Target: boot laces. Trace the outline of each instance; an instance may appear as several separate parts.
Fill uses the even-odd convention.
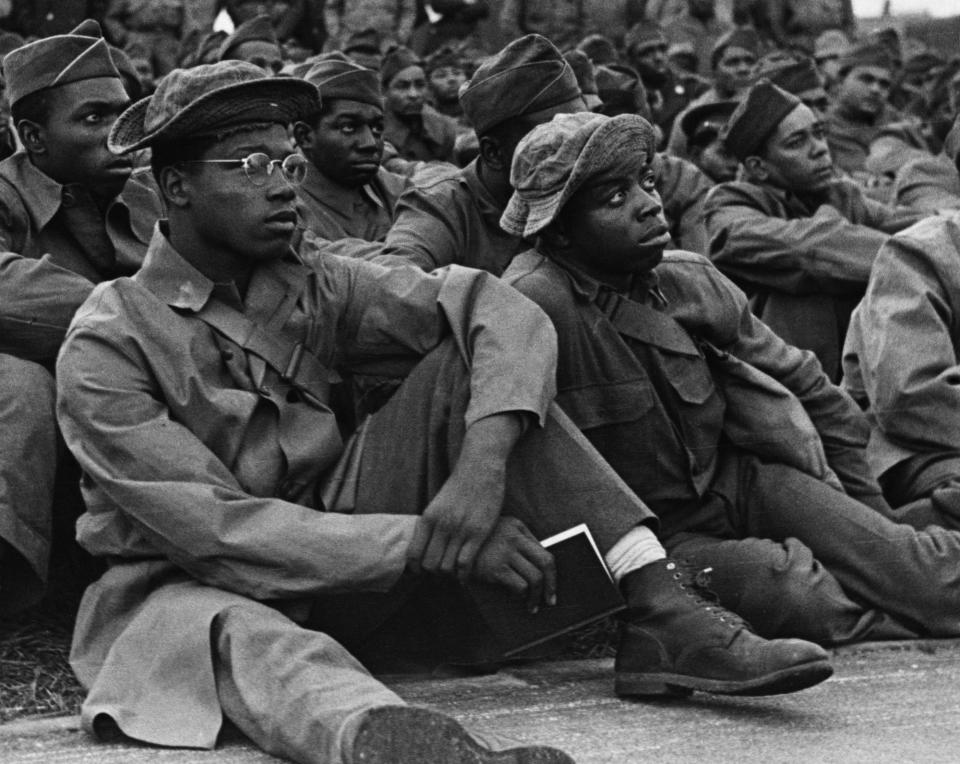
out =
[[[718,595],[710,588],[712,567],[702,567],[694,565],[686,561],[678,561],[675,565],[673,575],[679,586],[689,596],[696,601],[697,605],[728,626],[733,629],[744,628],[752,632],[752,628],[748,622],[740,616],[724,607],[719,601]]]

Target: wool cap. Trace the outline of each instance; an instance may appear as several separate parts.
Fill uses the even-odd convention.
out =
[[[846,35],[839,29],[830,29],[825,31],[817,37],[814,43],[814,58],[817,59],[821,58],[838,57],[844,53],[850,46],[850,41]]]
[[[707,130],[713,131],[714,134],[718,134],[735,110],[739,102],[731,100],[720,100],[701,104],[685,112],[681,120],[681,129],[689,142],[694,142],[697,135]]]
[[[415,52],[405,46],[395,46],[388,50],[383,58],[380,69],[380,79],[383,87],[388,87],[393,78],[400,72],[412,66],[423,66],[423,61]]]
[[[661,26],[655,22],[647,21],[640,21],[629,28],[624,40],[624,48],[628,55],[635,56],[652,47],[661,46],[666,50],[668,46],[668,41]]]
[[[565,59],[573,69],[583,98],[588,110],[593,111],[604,103],[599,96],[594,67],[587,55],[580,50],[572,50],[563,54]]]
[[[123,112],[114,124],[108,138],[108,147],[113,153],[120,154],[157,144],[213,135],[230,128],[249,123],[270,122],[285,124],[310,117],[320,109],[320,97],[317,87],[303,80],[287,77],[279,78],[267,77],[261,68],[243,61],[224,61],[187,69],[175,69],[162,79],[153,95],[137,102]]]
[[[646,90],[638,73],[632,68],[623,64],[610,64],[612,65],[596,67],[596,77],[598,94],[603,103],[602,112],[611,116],[622,113],[638,114],[646,119],[650,120],[650,111]]]
[[[269,16],[265,14],[260,14],[238,25],[233,33],[224,40],[221,46],[219,54],[219,60],[230,60],[238,47],[246,42],[261,41],[280,46],[278,41]]]
[[[47,37],[14,49],[4,56],[2,66],[8,101],[13,104],[29,94],[83,80],[105,77],[121,78],[110,54],[109,46],[103,38],[98,23],[88,19],[69,34]]]
[[[719,135],[727,151],[741,161],[756,154],[765,141],[789,113],[802,104],[800,99],[771,83],[767,78],[760,80],[751,87],[730,117]]]
[[[810,59],[769,66],[761,65],[757,77],[764,77],[770,80],[773,84],[790,93],[798,95],[814,90],[823,88],[823,82],[814,62]]]
[[[520,141],[512,162],[510,180],[514,192],[500,220],[501,228],[513,236],[531,237],[546,228],[557,216],[576,191],[593,178],[612,169],[624,166],[626,157],[641,157],[650,162],[655,154],[655,133],[651,125],[639,116],[625,114],[613,117],[586,112],[556,115],[550,122],[538,126]]]
[[[344,58],[337,58],[330,56],[314,63],[309,69],[304,77],[306,81],[318,87],[323,101],[327,102],[334,99],[347,99],[369,104],[381,109],[383,108],[383,98],[379,78],[377,72],[370,70]]]
[[[460,94],[460,102],[466,117],[478,135],[511,118],[540,111],[582,98],[581,92],[573,69],[551,42],[541,35],[531,34],[513,41],[496,54],[482,63]]]
[[[763,43],[755,29],[749,28],[735,28],[719,38],[713,46],[710,59],[711,69],[715,70],[724,52],[731,47],[738,47],[751,52],[759,57]]]
[[[878,42],[864,42],[848,48],[839,58],[839,67],[841,72],[845,73],[856,67],[865,66],[884,68],[892,71],[895,67],[895,63],[888,47]]]

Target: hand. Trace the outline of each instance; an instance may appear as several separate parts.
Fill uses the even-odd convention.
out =
[[[521,521],[511,517],[502,517],[498,521],[488,539],[478,554],[474,569],[474,578],[504,586],[518,595],[525,597],[528,609],[535,614],[541,605],[551,606],[556,604],[556,571],[553,557],[534,537]]]
[[[522,430],[522,421],[517,414],[505,413],[486,417],[474,423],[465,434],[460,455],[452,473],[420,517],[408,553],[408,559],[414,569],[458,575],[463,581],[470,573],[479,550],[487,540],[500,515],[505,490],[506,460]]]

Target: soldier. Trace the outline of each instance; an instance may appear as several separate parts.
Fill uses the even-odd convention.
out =
[[[240,24],[231,35],[224,40],[219,50],[219,60],[237,60],[246,61],[260,67],[269,74],[277,75],[283,67],[282,52],[268,15],[263,14],[254,17]]]

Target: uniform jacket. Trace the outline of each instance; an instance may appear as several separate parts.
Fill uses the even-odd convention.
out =
[[[709,255],[718,268],[751,295],[754,312],[787,342],[814,351],[830,378],[839,380],[841,351],[850,313],[863,293],[878,249],[890,235],[916,222],[922,215],[909,209],[887,207],[869,199],[850,181],[837,181],[826,198],[806,201],[768,185],[737,181],[718,185],[707,197],[705,219],[710,242]]]
[[[421,113],[421,121],[417,130],[413,130],[410,125],[402,121],[388,109],[385,112],[384,132],[383,138],[393,146],[401,158],[409,160],[455,162],[454,150],[456,139],[460,129],[455,119],[439,113],[432,107],[425,104]]]
[[[826,118],[828,128],[826,136],[832,157],[837,167],[847,173],[853,174],[867,172],[867,161],[872,143],[884,126],[903,118],[892,107],[886,106],[883,114],[872,124],[851,121],[835,108],[831,109]]]
[[[679,249],[706,254],[708,241],[703,216],[703,210],[707,195],[714,184],[694,163],[667,153],[659,153],[657,157],[660,164],[657,176],[657,190],[660,196],[674,245]]]
[[[109,561],[109,570],[83,597],[75,633],[71,665],[89,692],[82,715],[88,728],[99,713],[110,714],[131,737],[162,745],[213,748],[222,722],[211,662],[210,626],[215,615],[232,604],[252,599],[276,605],[291,615],[306,598],[352,591],[388,591],[403,571],[416,515],[352,515],[356,473],[363,450],[363,429],[344,445],[328,399],[311,406],[271,369],[195,317],[214,295],[290,342],[301,342],[328,369],[341,372],[382,359],[417,359],[450,335],[471,365],[471,396],[465,424],[502,411],[529,412],[541,422],[554,393],[555,334],[541,310],[486,273],[455,267],[427,275],[414,267],[388,269],[353,258],[318,256],[310,269],[293,257],[263,265],[255,272],[243,303],[233,289],[218,287],[186,262],[158,229],[139,274],[98,286],[75,317],[58,362],[59,418],[67,444],[83,468],[87,511],[77,523],[78,540],[88,551]]]
[[[894,186],[895,203],[932,214],[940,210],[956,209],[960,208],[960,175],[954,162],[944,153],[910,161],[902,165],[896,175]]]
[[[331,241],[349,237],[371,241],[383,240],[390,228],[394,210],[399,197],[409,184],[408,179],[380,168],[372,181],[358,189],[349,189],[334,183],[312,165],[304,182],[298,189],[298,210],[302,224],[323,239]]]
[[[79,186],[64,187],[37,169],[22,151],[0,162],[0,351],[46,363],[53,362],[73,313],[86,298],[95,283],[115,276],[132,274],[142,262],[153,225],[161,214],[162,205],[148,170],[134,174],[119,197],[102,214],[86,190]]]
[[[394,224],[387,236],[382,252],[388,258],[404,258],[427,270],[454,263],[484,270],[500,276],[514,255],[527,247],[522,240],[503,231],[499,224],[503,209],[481,181],[476,160],[461,170],[445,173],[429,183],[415,186],[402,195],[397,205]]]
[[[664,537],[685,529],[697,512],[699,501],[712,484],[721,432],[735,443],[832,481],[821,453],[852,495],[875,496],[880,490],[865,464],[864,451],[869,431],[867,422],[850,397],[829,382],[812,354],[786,344],[750,313],[745,295],[699,254],[669,251],[649,279],[639,279],[624,301],[611,311],[612,290],[574,268],[531,251],[517,256],[503,277],[541,306],[556,326],[559,346],[557,402],[640,497],[660,516]],[[648,312],[635,321],[623,320],[634,302],[646,306]],[[680,333],[649,318],[652,312],[666,316],[679,326]],[[670,517],[670,508],[686,508],[682,518]]]
[[[844,351],[844,386],[868,409],[873,427],[867,454],[877,475],[917,454],[956,454],[960,449],[960,218],[955,214],[949,217],[930,217],[888,240],[879,251],[864,299],[853,315]]]

